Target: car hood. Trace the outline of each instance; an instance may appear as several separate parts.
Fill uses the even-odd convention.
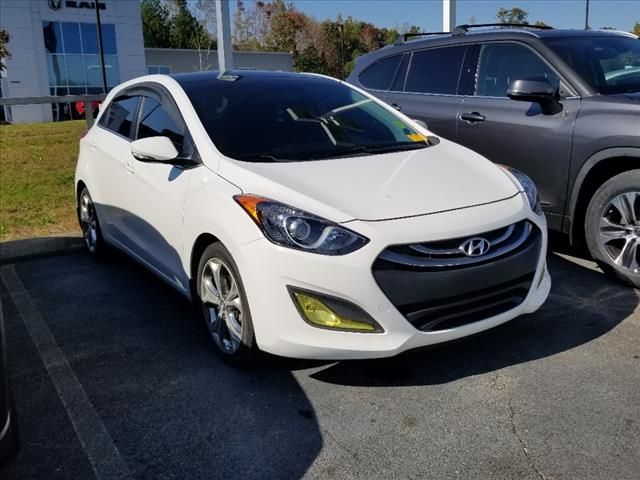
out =
[[[503,171],[481,156],[461,146],[442,140],[439,145],[412,151],[314,161],[275,163],[253,163],[230,160],[221,162],[219,173],[246,193],[256,194],[298,207],[338,222],[353,220],[375,221],[422,215],[470,207],[507,199],[518,193],[518,189]]]

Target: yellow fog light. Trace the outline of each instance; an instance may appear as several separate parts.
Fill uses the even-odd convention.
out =
[[[301,313],[306,320],[313,325],[324,328],[350,331],[369,332],[378,332],[382,331],[375,321],[369,317],[366,313],[357,307],[337,299],[327,298],[322,300],[308,293],[297,290],[291,290],[291,293]],[[350,317],[357,316],[366,318],[367,321],[361,321],[349,318],[343,313],[336,312],[336,310],[341,310],[350,313]],[[327,303],[331,304],[335,308],[330,308]]]

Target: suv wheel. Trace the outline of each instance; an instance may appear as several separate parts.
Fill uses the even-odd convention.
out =
[[[197,279],[197,290],[206,324],[210,334],[215,351],[225,362],[237,366],[249,365],[257,359],[258,353],[249,307],[241,278],[234,261],[227,249],[221,243],[214,243],[206,248],[200,260]]]
[[[586,241],[591,254],[605,272],[614,276],[633,287],[640,288],[640,170],[631,170],[613,177],[607,181],[596,191],[587,208],[585,225]]]

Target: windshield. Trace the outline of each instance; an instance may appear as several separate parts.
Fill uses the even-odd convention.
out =
[[[237,79],[228,81],[213,78],[182,84],[215,146],[225,155],[235,159],[249,161],[304,161],[423,148],[427,146],[426,138],[393,114],[370,99],[347,86],[325,78],[297,75],[241,74]]]
[[[640,40],[627,37],[581,37],[577,38],[544,39],[545,43],[565,61],[592,87],[600,94],[609,94],[633,92],[640,91]]]

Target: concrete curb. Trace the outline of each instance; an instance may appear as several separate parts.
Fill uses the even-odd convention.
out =
[[[8,264],[45,256],[66,254],[81,251],[84,247],[84,242],[82,238],[79,234],[62,234],[54,236],[33,238],[28,239],[0,242],[0,264]]]

